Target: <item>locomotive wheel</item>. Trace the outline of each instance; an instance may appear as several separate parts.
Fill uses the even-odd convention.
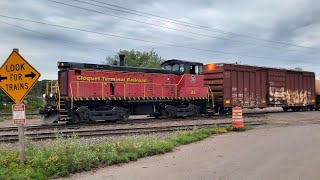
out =
[[[130,109],[122,107],[113,107],[112,110],[114,114],[113,113],[113,117],[114,119],[110,121],[128,121],[129,119],[129,117],[131,113]]]
[[[192,109],[193,115],[194,116],[199,116],[200,114],[200,109],[202,109],[198,106],[191,104],[188,106],[188,109]]]
[[[165,108],[164,108],[167,113],[167,117],[171,118],[175,118],[177,115],[176,111],[176,107],[175,107],[171,105],[166,105]]]
[[[84,107],[80,107],[76,110],[76,114],[75,117],[76,123],[87,122],[91,121],[90,120],[90,110],[88,108]]]
[[[159,117],[164,118],[166,119],[169,118],[168,113],[166,109],[162,109],[161,112],[161,116]]]
[[[123,108],[122,107],[120,111],[119,109],[119,112],[120,120],[127,121],[129,120],[130,112],[128,109]]]

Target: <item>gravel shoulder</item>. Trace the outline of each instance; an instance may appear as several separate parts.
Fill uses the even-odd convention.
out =
[[[320,179],[320,174],[318,168],[320,164],[320,158],[317,154],[320,147],[320,125],[302,125],[300,126],[293,126],[263,129],[257,129],[242,133],[231,133],[207,139],[203,141],[190,145],[183,146],[171,153],[160,156],[145,158],[132,163],[104,168],[94,171],[75,175],[68,179],[119,179],[123,180],[164,179],[173,179],[171,180],[186,179],[250,179]]]
[[[320,148],[320,112],[294,112],[290,113],[270,113],[264,119],[269,121],[268,125],[256,128],[250,131],[239,133],[230,133],[209,138],[200,142],[180,147],[173,152],[164,155],[145,158],[132,163],[98,169],[88,172],[77,174],[65,179],[153,179],[238,179],[319,179],[320,175],[318,168],[320,165],[320,158],[317,153]]]

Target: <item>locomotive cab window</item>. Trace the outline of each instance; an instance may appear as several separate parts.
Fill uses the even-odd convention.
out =
[[[173,71],[174,73],[187,74],[202,74],[203,72],[203,64],[198,62],[194,62],[181,60],[176,60],[172,59],[174,60],[169,60],[162,63],[160,67],[162,69]]]
[[[203,65],[190,65],[190,74],[203,74]]]
[[[197,69],[199,68],[195,65],[190,65],[190,74],[197,74]]]
[[[179,64],[175,64],[172,66],[172,70],[175,71],[179,71]]]
[[[183,73],[184,73],[184,64],[180,64],[180,72]]]
[[[171,65],[167,65],[163,67],[165,68],[163,69],[168,70],[172,70],[172,66]]]

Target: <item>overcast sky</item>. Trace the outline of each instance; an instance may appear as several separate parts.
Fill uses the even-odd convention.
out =
[[[46,0],[0,0],[0,64],[4,62],[14,48],[19,48],[21,53],[42,75],[41,79],[57,79],[57,69],[56,65],[58,61],[65,61],[99,63],[110,55],[114,55],[119,49],[147,51],[153,49],[165,59],[180,59],[205,63],[224,62],[286,68],[300,67],[305,70],[316,72],[319,77],[320,60],[320,2],[308,0],[267,0],[263,1],[245,0],[204,0],[200,1],[170,0],[153,1],[149,0],[96,0],[119,6],[176,20],[178,20],[174,22],[157,18],[144,17],[82,3],[71,0],[53,0],[76,6],[93,10],[94,12],[59,4]],[[64,26],[111,35],[115,35],[155,42],[151,43],[146,42],[66,29],[5,18],[2,15]],[[207,27],[206,29],[180,25],[177,21],[199,26]],[[80,0],[90,3],[111,8],[117,8],[89,0]],[[181,47],[174,47],[165,44],[177,45]],[[147,14],[140,14],[147,17]]]

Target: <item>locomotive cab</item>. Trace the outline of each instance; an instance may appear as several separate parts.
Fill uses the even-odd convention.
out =
[[[170,70],[176,72],[178,72],[184,74],[203,74],[203,64],[198,62],[194,62],[179,60],[171,59],[173,60],[168,60],[162,63],[160,66],[161,69]]]

